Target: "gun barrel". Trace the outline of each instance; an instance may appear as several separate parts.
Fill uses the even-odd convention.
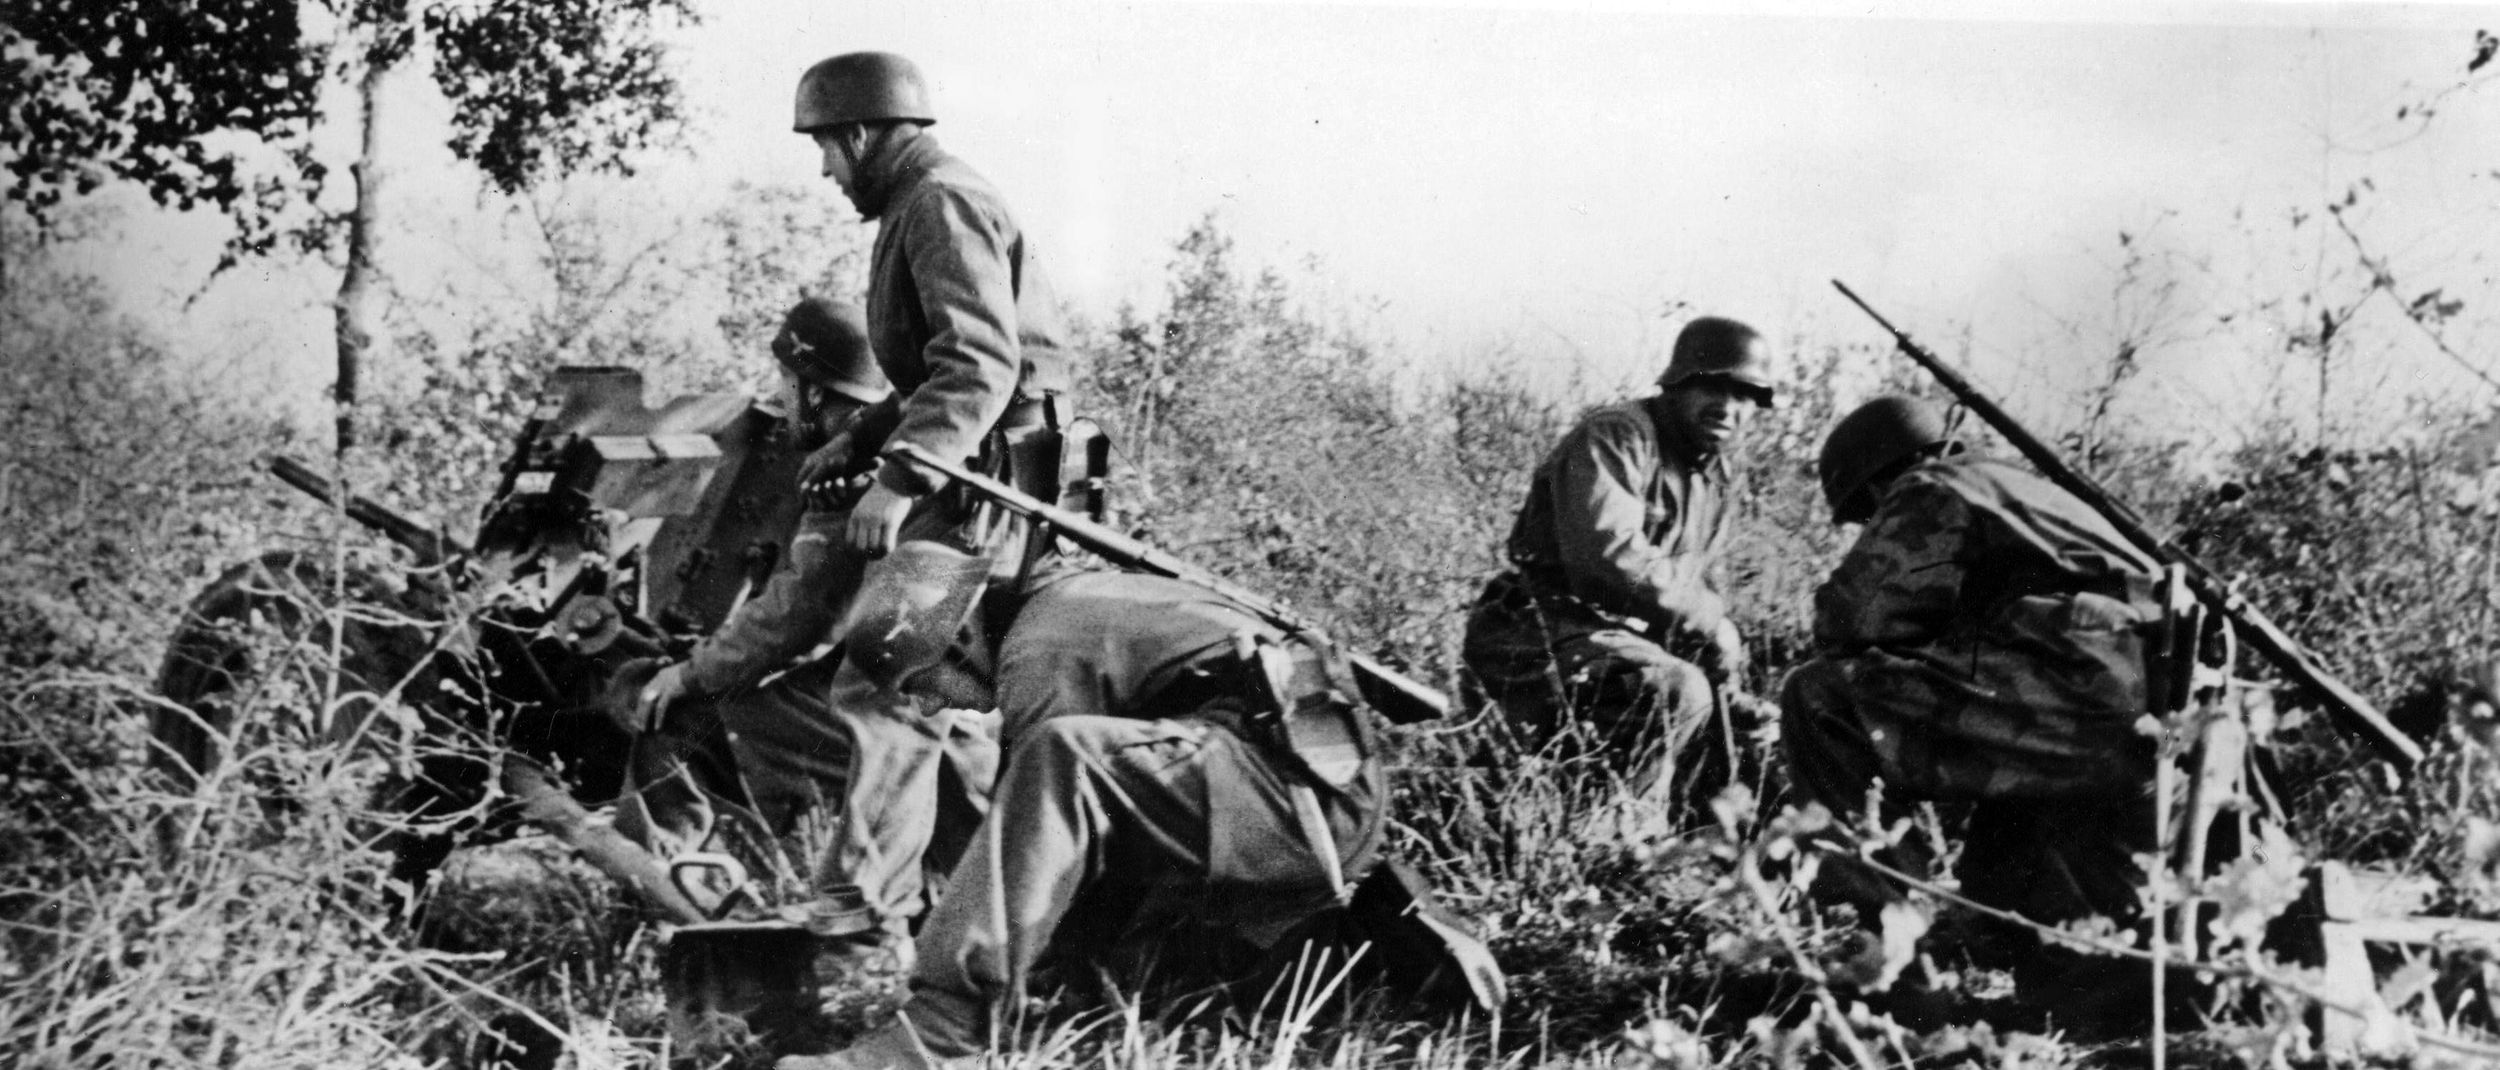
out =
[[[1314,630],[1311,622],[1268,598],[1137,539],[1124,535],[1077,512],[1054,506],[1005,483],[941,459],[910,443],[895,443],[884,454],[962,484],[1017,514],[1049,525],[1061,535],[1121,567],[1200,585],[1289,632]],[[1449,707],[1448,696],[1368,656],[1347,651],[1346,658],[1367,701],[1389,719],[1403,723],[1443,716]]]
[[[269,469],[277,478],[322,503],[341,506],[347,516],[411,551],[427,567],[439,565],[452,556],[466,553],[466,548],[439,532],[360,495],[348,495],[342,505],[337,488],[326,478],[293,457],[280,454],[268,458]]]
[[[1839,292],[1892,335],[1900,352],[1930,372],[1956,398],[1995,429],[2046,478],[2104,516],[2126,538],[2149,556],[2182,567],[2192,591],[2200,600],[2241,626],[2257,652],[2295,681],[2322,693],[2332,717],[2399,770],[2408,772],[2423,759],[2421,748],[2397,729],[2364,697],[2327,671],[2308,650],[2256,608],[2237,597],[2204,563],[2169,541],[2154,534],[2138,514],[2072,467],[2057,453],[1940,359],[1885,319],[1839,279],[1833,281]]]

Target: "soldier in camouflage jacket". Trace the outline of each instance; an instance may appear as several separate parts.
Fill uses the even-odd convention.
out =
[[[1795,792],[1850,821],[1860,817],[1878,783],[1886,816],[1921,800],[1969,803],[1971,819],[1960,870],[1964,895],[2048,924],[2095,914],[2131,920],[2144,876],[2133,856],[2154,850],[2154,742],[2136,728],[2147,707],[2142,629],[2159,611],[2150,594],[2156,566],[2083,502],[2024,469],[1960,452],[1935,409],[1912,399],[1888,396],[1851,413],[1831,434],[1822,456],[1823,482],[1838,521],[1865,524],[1857,540],[1815,597],[1816,658],[1792,671],[1782,688],[1783,740]],[[1895,896],[1886,885],[1861,880],[1843,892],[1868,911]],[[1925,869],[1926,846],[1913,835],[1890,860],[1913,871]]]

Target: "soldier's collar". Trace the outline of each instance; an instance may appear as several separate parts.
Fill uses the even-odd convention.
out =
[[[865,163],[859,184],[861,213],[865,219],[876,220],[891,206],[894,198],[920,176],[936,166],[944,154],[933,136],[925,128],[916,135],[897,142],[889,141]]]

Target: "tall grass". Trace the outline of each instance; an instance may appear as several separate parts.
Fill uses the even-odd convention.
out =
[[[484,740],[410,731],[424,722],[392,673],[348,672],[325,639],[332,621],[388,622],[383,598],[318,596],[306,626],[249,631],[257,673],[199,786],[179,791],[149,777],[150,676],[180,604],[224,566],[278,547],[392,573],[355,534],[311,521],[250,474],[254,457],[290,437],[184,386],[163,346],[112,325],[93,288],[21,272],[4,295],[10,380],[23,409],[0,473],[0,1047],[11,1066],[221,1066],[757,1065],[761,1051],[734,1031],[687,1051],[665,1034],[654,927],[552,840],[530,836],[457,851],[413,924],[390,880],[392,844],[480,811],[412,819],[389,804],[397,783],[427,757],[491,763]],[[1393,844],[1480,926],[1512,975],[1514,999],[1497,1020],[1408,1020],[1400,1008],[1311,979],[1328,996],[1222,1017],[1138,1000],[1038,1014],[1007,1067],[1463,1066],[1790,1067],[1833,1059],[1834,1034],[1797,954],[1825,966],[1862,955],[1850,917],[1809,907],[1773,874],[1768,905],[1740,878],[1748,839],[1662,811],[1601,766],[1515,747],[1473,706],[1446,723],[1392,734]],[[1088,404],[1119,435],[1123,518],[1170,547],[1324,619],[1337,636],[1464,695],[1456,638],[1539,457],[1590,397],[1542,397],[1499,375],[1393,384],[1389,356],[1277,275],[1246,271],[1211,225],[1182,243],[1164,303],[1128,314],[1097,337]],[[2392,705],[2419,680],[2493,651],[2500,622],[2500,483],[2465,419],[2426,413],[2415,443],[2391,453],[2332,455],[2266,438],[2199,478],[2171,451],[2106,440],[2095,453],[2114,492],[2177,532],[2365,692]],[[2440,911],[2500,916],[2500,773],[2482,739],[2443,729],[2421,776],[2390,792],[2314,714],[2275,740],[2303,856],[2360,858],[2441,881]],[[1811,589],[1841,549],[1804,462],[1839,411],[1842,366],[1874,362],[1889,386],[1918,385],[1878,353],[1791,339],[1780,408],[1762,416],[1737,458],[1739,526],[1723,577],[1757,659],[1746,688],[1763,694],[1805,653]],[[476,472],[427,486],[425,469],[474,458],[522,412],[532,344],[594,321],[562,317],[425,351],[425,402],[407,408],[406,457],[363,460],[364,485],[420,502],[469,502]],[[2500,962],[2481,950],[2449,949],[2388,968],[2407,984],[2403,1012],[2461,1036],[2491,1029]],[[1888,1062],[2055,1066],[2105,1057],[2069,1044],[1957,1027],[1909,1033],[1848,1010],[1871,1050]],[[2297,1000],[2286,996],[2178,1049],[2218,1064],[2299,1047]],[[1958,989],[1984,1005],[2003,977],[1942,960]],[[97,424],[165,427],[163,438],[99,433]],[[1756,770],[1742,780],[1760,798],[1778,790]]]

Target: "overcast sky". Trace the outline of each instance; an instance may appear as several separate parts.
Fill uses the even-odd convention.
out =
[[[2500,86],[2458,96],[2431,124],[2396,121],[2395,111],[2461,79],[2477,25],[2500,31],[2500,9],[2363,4],[1796,4],[1769,16],[1684,4],[1663,12],[1612,4],[1090,4],[932,0],[741,0],[703,5],[708,21],[681,34],[677,56],[694,112],[695,157],[662,163],[637,181],[699,203],[737,181],[819,184],[816,153],[788,125],[796,74],[825,54],[872,47],[907,53],[931,76],[942,141],[1003,187],[1073,302],[1094,315],[1159,294],[1171,242],[1212,209],[1252,263],[1283,267],[1370,318],[1408,359],[1427,366],[1504,358],[1609,384],[1646,378],[1675,323],[1668,301],[1823,338],[1870,337],[1825,281],[1839,276],[1912,327],[1968,333],[1982,369],[2062,361],[2057,338],[2091,349],[2092,317],[2107,316],[2122,230],[2164,260],[2183,333],[2258,294],[2291,292],[2339,255],[2319,225],[2289,226],[2365,175],[2379,188],[2364,223],[2408,275],[2500,302],[2490,258],[2500,241]],[[2179,411],[2253,397],[2258,381],[2183,345],[2146,405]],[[433,155],[431,137],[411,138],[394,181],[438,194],[427,227],[473,209],[470,180]],[[2455,360],[2414,347],[2385,390],[2452,384]],[[137,243],[145,263],[166,262],[162,236]],[[321,351],[319,319],[297,345]]]

